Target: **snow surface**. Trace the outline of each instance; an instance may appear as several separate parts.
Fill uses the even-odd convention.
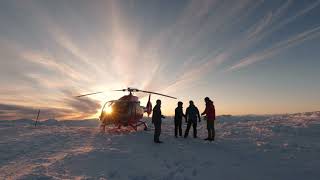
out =
[[[263,180],[268,179],[300,179],[315,180],[320,178],[320,112],[313,112],[285,115],[261,116],[222,116],[217,119],[217,139],[214,143],[201,140],[206,137],[205,121],[201,122],[198,128],[200,138],[195,139],[190,136],[186,139],[173,137],[173,121],[169,118],[163,121],[163,131],[160,138],[165,144],[154,144],[152,126],[150,131],[126,132],[118,132],[114,131],[103,134],[99,132],[98,121],[94,120],[78,121],[62,121],[50,120],[38,123],[38,127],[34,127],[34,122],[30,120],[0,121],[0,179],[121,179],[144,180],[150,179],[154,180],[171,179],[181,180],[206,179],[221,179],[225,180],[240,179],[248,180],[253,179]]]

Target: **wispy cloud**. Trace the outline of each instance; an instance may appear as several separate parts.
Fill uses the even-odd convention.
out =
[[[276,9],[270,11],[255,24],[250,27],[247,31],[247,35],[248,39],[257,41],[260,40],[271,33],[272,32],[276,30],[273,25],[287,12],[290,6],[293,2],[292,0],[288,0]],[[278,25],[275,25],[279,28],[290,22],[289,20],[287,23],[282,23]],[[292,18],[291,22],[293,20]]]
[[[71,120],[89,118],[93,115],[97,113],[101,107],[100,102],[90,99],[86,97],[82,98],[77,98],[73,96],[79,92],[72,92],[69,90],[63,90],[64,97],[62,95],[58,101],[52,106],[44,106],[46,107],[35,105],[26,105],[8,104],[0,103],[0,119],[10,120],[15,119],[23,118],[34,119],[38,109],[42,110],[41,111],[41,119],[55,118],[56,119],[67,119]],[[60,101],[60,104],[57,102]]]
[[[289,39],[280,42],[272,46],[272,47],[262,51],[263,52],[258,52],[254,54],[250,55],[250,56],[240,60],[241,61],[232,66],[227,70],[229,71],[236,70],[250,65],[260,61],[264,60],[273,56],[291,47],[299,44],[305,41],[320,37],[320,26],[319,26],[315,28],[304,32],[289,38]]]
[[[75,106],[75,108],[49,108],[45,107],[41,108],[26,106],[17,105],[9,104],[0,104],[0,118],[1,120],[5,120],[26,119],[35,119],[39,108],[41,111],[39,119],[47,119],[51,118],[58,119],[79,120],[86,118],[90,118],[90,115],[96,113],[96,110],[88,111],[87,107],[88,108],[92,109],[92,107],[90,106],[82,106],[84,107]]]
[[[55,60],[54,58],[47,54],[40,52],[27,51],[21,53],[21,58],[32,63],[33,63],[37,64],[41,66],[41,68],[45,68],[45,69],[54,71],[66,77],[66,79],[71,79],[77,81],[89,81],[88,77],[86,76],[82,73],[77,71],[72,67],[68,65],[61,62],[60,63]]]
[[[253,47],[270,35],[280,29],[292,22],[305,15],[320,5],[320,1],[316,1],[299,10],[291,16],[285,16],[293,2],[295,1],[289,0],[277,8],[270,11],[258,21],[248,28],[247,32],[244,36],[239,38],[232,41],[229,46],[217,53],[212,53],[215,55],[203,61],[203,63],[198,66],[196,71],[191,71],[188,76],[194,78],[189,78],[191,81],[208,73],[207,69],[213,68],[219,64],[229,60],[238,53],[249,49]],[[251,55],[246,58],[241,59],[235,64],[228,68],[227,67],[227,71],[239,69],[264,59],[270,57],[287,49],[295,45],[297,45],[305,41],[318,37],[318,28],[313,28],[315,29],[307,30],[295,35],[277,43],[271,45],[272,47],[267,49],[263,49],[259,52],[255,52]],[[245,7],[239,8],[240,13],[246,13],[242,11]],[[261,1],[258,5],[266,2]],[[184,75],[180,78],[185,80]],[[215,61],[219,61],[221,63],[215,63]],[[225,21],[227,19],[220,18]],[[214,61],[210,63],[207,61]],[[254,6],[255,8],[260,6]],[[206,30],[204,27],[202,30]],[[194,72],[192,76],[192,72]],[[237,13],[233,14],[236,15]]]

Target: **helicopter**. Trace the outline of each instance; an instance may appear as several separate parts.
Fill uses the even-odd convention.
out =
[[[100,123],[100,128],[102,132],[105,132],[106,126],[114,124],[119,130],[122,126],[127,127],[127,126],[132,127],[137,132],[138,127],[142,125],[144,126],[144,130],[148,129],[146,122],[142,121],[143,114],[146,113],[150,116],[152,109],[152,104],[150,100],[152,94],[158,95],[174,99],[178,98],[162,94],[156,92],[141,90],[134,88],[126,88],[128,89],[113,90],[116,91],[129,92],[129,94],[121,97],[117,100],[112,100],[105,102],[101,110],[101,113],[99,117]],[[136,92],[149,93],[149,98],[146,107],[140,105],[139,97],[132,95]],[[79,98],[81,97],[88,96],[96,94],[103,93],[103,91],[99,92],[91,93],[75,96]]]

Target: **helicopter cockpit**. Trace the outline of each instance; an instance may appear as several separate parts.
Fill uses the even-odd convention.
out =
[[[100,120],[103,123],[107,125],[107,124],[120,123],[124,125],[128,125],[129,121],[133,118],[140,118],[142,117],[144,112],[141,107],[139,101],[134,101],[118,100],[114,100],[116,101],[111,101],[106,103],[103,108],[101,113]]]

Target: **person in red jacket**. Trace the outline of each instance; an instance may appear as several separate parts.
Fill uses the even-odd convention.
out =
[[[207,119],[207,124],[208,136],[209,137],[204,140],[214,141],[215,137],[215,131],[214,122],[216,118],[215,111],[215,106],[213,105],[213,101],[207,97],[203,100],[205,100],[206,107],[204,111],[201,115],[206,115]]]

